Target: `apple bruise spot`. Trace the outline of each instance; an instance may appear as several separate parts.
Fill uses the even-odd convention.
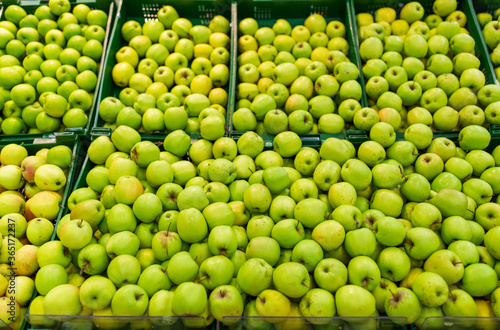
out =
[[[400,291],[396,293],[393,293],[390,289],[389,291],[392,296],[389,300],[389,304],[393,307],[397,307],[399,303],[402,299],[405,294],[406,293],[404,293]]]

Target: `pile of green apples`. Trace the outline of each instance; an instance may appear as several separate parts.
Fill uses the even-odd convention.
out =
[[[436,130],[448,131],[462,128],[468,125],[495,125],[500,123],[498,117],[499,95],[491,91],[495,86],[485,84],[486,78],[480,67],[480,61],[476,55],[476,40],[466,31],[467,18],[464,12],[457,10],[457,0],[436,0],[432,6],[433,14],[424,17],[425,12],[423,6],[418,2],[409,2],[401,10],[398,17],[394,8],[378,8],[373,15],[366,13],[357,13],[356,18],[359,34],[360,48],[366,92],[371,108],[366,115],[379,117],[382,121],[390,123],[396,129],[403,131],[411,124],[418,123],[429,125]],[[355,123],[356,128],[364,129]]]
[[[41,293],[30,306],[32,326],[52,326],[54,321],[44,315],[145,316],[144,326],[177,322],[176,317],[196,317],[181,320],[188,326],[207,326],[215,320],[232,325],[242,316],[256,316],[245,321],[251,329],[288,328],[297,322],[304,328],[328,324],[332,319],[316,317],[373,317],[386,314],[396,323],[421,325],[429,316],[500,316],[498,297],[500,205],[494,197],[500,193],[500,146],[489,153],[483,150],[490,145],[491,135],[483,126],[471,125],[462,129],[456,144],[447,138],[433,138],[425,147],[411,142],[420,130],[409,132],[406,140],[397,140],[392,127],[386,123],[375,123],[370,132],[371,138],[356,149],[347,139],[327,138],[319,149],[304,147],[298,134],[288,131],[275,135],[272,149],[265,150],[263,139],[254,132],[246,132],[238,140],[222,137],[213,142],[202,138],[193,142],[182,129],[169,133],[163,142],[141,141],[140,133],[127,126],[118,126],[110,136],[100,136],[92,142],[88,150],[89,171],[68,200],[68,214],[59,221],[56,229],[58,240],[46,243],[52,252],[49,265],[42,266],[35,280],[36,288]],[[96,326],[125,326],[129,320],[95,318]],[[365,321],[363,326],[375,327],[374,320]]]
[[[500,43],[500,35],[497,31],[498,23],[499,25],[498,19],[500,15],[500,8],[494,11],[493,15],[489,13],[485,12],[477,14],[477,18],[480,25],[482,29],[483,38],[490,52],[490,57],[491,61],[495,68],[495,75],[498,81],[500,74],[500,49],[496,49]]]
[[[238,41],[238,84],[236,88],[236,110],[232,115],[232,125],[236,131],[255,131],[260,134],[270,134],[275,135],[288,130],[298,134],[321,133],[335,134],[343,131],[351,113],[361,109],[362,87],[358,81],[360,74],[356,63],[350,62],[349,55],[353,50],[346,39],[346,27],[341,21],[334,21],[327,23],[324,17],[318,14],[314,14],[305,19],[304,25],[291,26],[287,20],[278,19],[272,27],[260,27],[254,18],[244,18],[238,25],[240,37]]]
[[[132,20],[125,22],[121,28],[121,36],[126,45],[114,54],[117,62],[112,71],[112,78],[115,85],[122,88],[118,98],[108,97],[101,101],[99,112],[100,118],[105,122],[104,126],[114,128],[121,125],[129,126],[141,132],[172,131],[180,129],[190,133],[200,133],[200,111],[210,106],[222,114],[224,127],[228,98],[226,90],[229,80],[229,70],[230,54],[228,50],[231,44],[229,20],[220,15],[214,16],[208,26],[192,24],[188,19],[180,17],[175,8],[168,5],[162,7],[157,14],[158,20],[149,20],[142,25]],[[198,104],[192,108],[187,102]],[[190,95],[198,95],[191,99]]]
[[[71,149],[64,145],[41,149],[34,155],[29,156],[27,150],[22,145],[10,144],[2,148],[0,152],[0,161],[2,165],[0,169],[0,234],[2,238],[0,242],[0,319],[13,329],[20,329],[31,298],[35,289],[35,275],[39,269],[50,256],[44,257],[46,249],[41,248],[51,240],[54,229],[53,221],[57,218],[67,179],[68,169],[73,159]]]
[[[0,108],[3,112],[0,117],[1,133],[8,135],[26,133],[30,134],[60,131],[66,128],[82,128],[88,124],[88,113],[93,103],[93,96],[97,83],[100,60],[102,55],[108,17],[103,10],[92,10],[85,4],[75,5],[72,10],[69,0],[50,0],[47,5],[40,5],[33,14],[28,14],[21,6],[11,5],[4,10],[5,20],[0,22]]]

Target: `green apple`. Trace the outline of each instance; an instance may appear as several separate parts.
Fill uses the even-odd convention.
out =
[[[147,294],[145,290],[139,286],[134,284],[128,284],[118,289],[114,295],[111,303],[111,307],[113,314],[117,315],[130,316],[139,316],[144,314],[147,309],[148,303],[148,298]]]
[[[310,317],[309,319],[312,323],[317,324],[322,324],[330,322],[328,319],[322,320],[316,319],[319,317],[324,317],[326,318],[334,316],[336,311],[335,308],[334,299],[333,295],[329,292],[325,290],[321,289],[312,289],[302,298],[299,306],[302,314],[306,317]]]
[[[367,290],[361,287],[354,285],[345,285],[337,290],[335,294],[335,302],[338,315],[342,317],[370,317],[376,313],[376,301],[372,294]]]
[[[420,315],[421,311],[421,306],[417,296],[410,290],[406,288],[398,288],[392,292],[390,296],[387,296],[385,303],[385,309],[388,316],[393,317],[404,317],[404,319],[393,319],[394,322],[401,324],[412,323],[416,321]]]
[[[269,289],[261,292],[257,297],[256,308],[259,315],[264,318],[266,322],[274,323],[278,323],[283,320],[277,317],[279,316],[288,315],[290,311],[290,303],[289,299],[278,291]]]
[[[348,275],[346,266],[343,263],[336,259],[330,258],[326,258],[319,262],[314,272],[314,278],[316,283],[319,287],[328,291],[334,293],[343,286],[347,284],[347,277]]]
[[[413,283],[412,289],[423,304],[430,307],[437,307],[443,305],[448,299],[448,286],[444,279],[440,275],[430,272],[423,272],[416,277]]]
[[[461,280],[463,276],[464,272],[464,267],[459,257],[453,252],[449,250],[441,250],[435,252],[428,258],[424,264],[425,271],[436,273],[440,275],[449,285],[457,282]]]
[[[277,267],[273,273],[273,283],[276,289],[288,297],[293,298],[298,298],[303,296],[309,289],[310,283],[310,279],[309,275],[305,266],[295,262],[288,262],[282,264]]]
[[[110,305],[112,298],[116,291],[114,284],[108,279],[102,276],[98,275],[94,275],[85,280],[80,288],[80,298],[83,307],[91,308],[93,309],[100,310]],[[98,298],[94,297],[98,296]]]
[[[373,259],[365,256],[357,256],[350,260],[348,266],[347,266],[349,282],[351,284],[357,285],[366,289],[370,291],[374,290],[376,286],[380,283],[380,272],[379,268]]]
[[[450,290],[450,295],[448,300],[443,306],[443,311],[446,316],[453,316],[460,315],[472,317],[477,317],[478,313],[477,305],[473,299],[466,291],[459,289]]]
[[[48,292],[44,299],[44,311],[46,315],[77,315],[82,311],[82,306],[80,301],[79,294],[80,289],[70,284],[63,284],[56,287]]]

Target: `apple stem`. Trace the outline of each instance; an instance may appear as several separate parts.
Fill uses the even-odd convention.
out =
[[[167,237],[169,234],[169,230],[172,223],[173,222],[170,222],[167,228]],[[168,243],[167,243],[165,248],[167,256],[168,254],[169,256],[168,247]]]
[[[208,275],[205,276],[201,278],[199,278],[194,282],[199,283],[207,279],[208,277],[209,279]]]
[[[474,213],[474,211],[469,209],[465,209],[469,212],[472,213]]]
[[[79,276],[82,277],[83,275],[84,270],[86,269],[88,265],[88,261],[84,264],[83,265],[79,273]]]
[[[401,174],[402,174],[403,178],[405,181],[405,182],[407,181],[407,177],[404,172],[401,166],[398,166],[399,169]]]
[[[389,289],[388,291],[390,292],[394,299],[396,297],[394,293]]]

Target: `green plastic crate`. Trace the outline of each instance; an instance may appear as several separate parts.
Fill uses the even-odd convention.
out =
[[[180,17],[187,18],[195,25],[203,25],[208,26],[212,18],[217,15],[222,15],[232,22],[232,6],[229,0],[220,1],[200,0],[174,0],[166,2],[159,0],[138,0],[130,1],[125,0],[118,4],[117,15],[110,37],[108,53],[103,64],[104,68],[104,77],[108,78],[103,80],[100,86],[97,107],[104,98],[111,96],[118,98],[120,92],[123,88],[115,86],[111,78],[112,70],[116,63],[115,55],[121,47],[128,45],[121,37],[121,28],[126,21],[134,20],[142,24],[147,21],[157,19],[157,11],[167,4],[173,6],[178,12]],[[224,87],[228,95],[228,103],[226,107],[227,112],[226,117],[226,122],[228,124],[230,100],[233,99],[234,88],[232,79],[230,79],[228,85]],[[105,122],[100,118],[97,110],[93,127],[104,127]],[[158,135],[165,136],[168,132],[151,133],[140,132],[143,137],[146,135]],[[231,47],[235,42],[232,28],[230,34],[231,43]],[[189,135],[193,138],[197,138],[201,135],[193,133]],[[232,68],[230,63],[228,68]]]
[[[469,2],[473,12],[472,13],[477,23],[477,25],[480,29],[480,26],[477,20],[477,14],[485,12],[493,14],[495,10],[500,9],[500,0],[466,0]],[[489,56],[486,56],[489,63],[493,71],[493,78],[496,84],[499,84],[498,79],[497,81],[496,76],[494,73],[494,67]],[[496,131],[500,133],[500,125],[497,125],[490,127],[490,132]],[[487,53],[485,54],[489,55],[488,48],[485,43],[484,45]],[[482,34],[480,31],[481,38],[484,44],[484,41],[482,38]]]
[[[103,65],[106,52],[107,54],[108,41],[110,33],[116,13],[115,10],[116,5],[114,1],[110,0],[71,0],[72,8],[79,4],[85,4],[92,9],[99,9],[105,11],[108,15],[108,19],[106,29],[106,35],[103,44],[103,54],[100,61],[99,71],[97,77],[97,83],[93,98],[92,106],[87,114],[88,118],[88,121],[86,126],[82,128],[66,128],[65,132],[73,132],[83,140],[88,140],[90,136],[90,132],[95,119],[94,119],[97,114],[97,109],[98,93],[101,81],[103,80]],[[48,5],[48,0],[14,0],[12,1],[5,1],[1,3],[5,6],[15,4],[19,5],[25,9],[28,14],[33,13],[41,5]],[[55,136],[55,132],[54,133],[30,134],[6,135],[0,132],[0,140],[15,138],[51,138]],[[4,7],[0,7],[0,19],[4,21]]]
[[[351,319],[358,322],[361,321],[376,320],[379,329],[403,329],[403,327],[395,325],[389,317],[365,318],[345,318],[336,317],[329,318],[336,327],[346,325]],[[53,328],[82,327],[92,329],[96,327],[91,325],[95,317],[89,316],[81,316],[77,317],[66,317],[56,323]],[[86,157],[79,175],[73,187],[73,190],[88,187],[86,181],[86,177],[89,172],[95,165]],[[99,319],[120,320],[138,324],[149,319],[146,317],[113,317],[111,318],[101,318]],[[112,130],[100,129],[92,131],[92,141],[101,135],[110,136]],[[163,143],[163,137],[157,135],[153,136],[143,136],[142,141],[146,140],[151,141],[158,145]],[[220,322],[214,321],[208,329],[229,329],[229,327]],[[250,318],[242,317],[236,324],[241,329],[247,329],[247,323]],[[319,149],[321,145],[315,140],[311,142],[306,140],[304,146]],[[273,150],[272,139],[264,139],[264,150]],[[168,328],[173,329],[186,329],[182,323],[179,322]],[[348,138],[347,134],[339,134],[334,136],[341,139]],[[65,202],[65,207],[64,215],[70,213]],[[153,326],[153,329],[162,329],[166,326]],[[360,133],[365,131],[352,131],[354,136],[358,136],[354,133]],[[161,318],[155,317],[148,320],[161,320]],[[57,240],[55,231],[53,235],[53,240]],[[172,319],[165,317],[164,321],[167,322]],[[31,316],[28,313],[27,317],[28,321]],[[354,140],[356,148],[361,142],[357,144]],[[305,318],[297,318],[297,321],[301,320]],[[330,135],[325,135],[326,137],[333,137]],[[235,139],[236,141],[239,137],[238,135]],[[129,330],[129,327],[124,328]]]
[[[484,150],[490,153],[492,153],[494,149],[498,146],[500,146],[500,125],[495,125],[497,126],[491,126],[489,129],[489,131],[491,135],[491,140],[489,146]]]
[[[100,329],[93,324],[95,317],[91,316],[62,316],[57,316],[56,322],[52,328],[63,329],[75,328],[84,329]],[[163,329],[172,321],[172,317],[150,317],[146,316],[140,317],[116,317],[96,317],[100,320],[105,321],[115,321],[119,320],[125,322],[129,322],[137,326],[148,321],[163,321],[164,324],[155,325],[150,329]],[[80,158],[79,167],[80,171],[77,177],[75,177],[72,188],[67,195],[67,197],[76,189],[89,187],[86,182],[86,178],[89,172],[95,165],[89,159],[87,154]],[[57,233],[57,225],[62,217],[70,213],[67,203],[67,198],[63,202],[64,207],[61,211],[58,217],[54,231],[51,240],[58,240]],[[101,136],[110,136],[112,131],[109,129],[97,129],[92,131],[92,141]],[[163,143],[164,137],[157,135],[152,136],[142,136],[142,141],[151,141],[158,145]],[[200,317],[176,317],[173,319],[187,319],[193,322],[200,322],[204,319]],[[178,322],[168,328],[170,329],[186,329],[182,322]],[[196,327],[200,329],[216,329],[217,322],[214,321],[209,328]],[[29,309],[25,319],[29,320],[33,316],[29,314]],[[128,326],[123,329],[132,329],[132,327]],[[30,330],[38,328],[27,328]]]
[[[401,322],[405,321],[406,317],[396,317],[392,318],[386,317],[342,317],[337,316],[333,317],[315,317],[311,318],[299,317],[291,317],[285,318],[279,317],[274,318],[278,320],[284,320],[286,319],[287,325],[293,328],[300,329],[306,319],[306,325],[311,326],[307,321],[310,320],[315,320],[319,326],[317,328],[332,329],[377,329],[381,330],[406,329],[405,326],[396,325],[392,320],[397,320]],[[264,318],[256,316],[258,317],[224,317],[223,319],[233,322],[237,320],[233,325],[225,325],[221,322],[218,322],[219,326],[219,329],[235,329],[235,328],[244,330],[249,329],[255,329],[255,321],[260,321]]]
[[[428,317],[421,326],[422,327],[418,328],[414,325],[410,325],[408,329],[414,330],[441,329],[445,328],[456,329],[498,329],[500,326],[500,317]]]
[[[157,330],[168,329],[175,330],[194,329],[192,328],[200,329],[213,330],[218,329],[216,320],[208,327],[203,327],[204,318],[200,316],[186,317],[171,317],[167,316],[163,317],[156,317],[142,316],[138,317],[124,316],[70,316],[52,315],[48,317],[53,317],[54,324],[49,328],[44,328],[40,327],[34,328],[28,328],[29,330],[48,329],[102,329],[107,327],[99,327],[95,325],[94,321],[107,323],[124,322],[126,325],[122,327],[111,327],[114,329],[130,330],[137,329],[152,329]],[[180,320],[188,320],[193,323],[191,324],[198,325],[191,328],[186,327]],[[25,317],[29,323],[30,318],[36,319],[37,315],[30,315],[28,311]],[[154,322],[158,324],[149,323]]]
[[[68,197],[72,190],[74,181],[76,178],[77,172],[81,164],[81,159],[82,154],[80,138],[74,132],[60,132],[49,138],[39,137],[34,137],[26,136],[21,139],[10,138],[0,141],[0,150],[8,144],[18,144],[24,146],[27,150],[29,155],[33,155],[38,151],[44,148],[51,148],[60,145],[64,145],[73,150],[73,160],[71,164],[62,201],[62,205],[65,205]],[[57,219],[61,218],[64,213],[64,209],[61,207]]]
[[[123,322],[127,325],[120,327],[110,327],[108,328],[127,330],[140,329],[152,329],[157,330],[168,329],[175,330],[194,329],[192,328],[212,330],[218,329],[216,320],[208,327],[203,327],[204,318],[200,316],[186,317],[167,317],[155,317],[143,316],[139,317],[123,316],[71,316],[51,315],[54,319],[54,324],[49,328],[29,328],[30,330],[47,329],[101,329],[109,327],[99,327],[95,325],[94,321],[110,323]],[[182,319],[191,321],[193,325],[198,325],[191,328],[186,327],[181,321]],[[36,319],[36,315],[25,314],[28,321],[32,318]],[[157,322],[158,324],[153,324],[149,322]],[[174,321],[178,321],[176,323],[172,324]]]
[[[286,19],[292,26],[301,25],[309,15],[316,13],[324,16],[327,22],[335,20],[343,22],[346,28],[346,40],[348,41],[350,49],[349,59],[358,66],[360,73],[358,80],[362,88],[363,94],[360,102],[363,108],[367,106],[366,94],[364,88],[364,79],[360,64],[359,48],[355,45],[357,41],[354,28],[355,22],[353,18],[351,10],[346,1],[338,0],[334,1],[318,0],[311,1],[293,0],[279,0],[275,1],[269,0],[244,0],[237,2],[237,16],[236,23],[247,17],[252,17],[256,19],[260,27],[271,27],[280,18]],[[236,101],[235,99],[231,109],[231,121],[230,125],[232,137],[240,136],[246,131],[235,131],[232,122],[232,114],[236,111],[235,106]],[[300,139],[316,139],[318,144],[322,141],[320,134],[309,134],[307,135],[302,135]],[[236,58],[232,68],[232,74],[236,86],[238,68]],[[236,57],[238,53],[237,44],[234,44],[232,50],[233,56]],[[273,135],[266,136],[261,136],[266,140],[273,139]],[[232,27],[237,31],[237,23]]]
[[[465,27],[476,41],[475,50],[476,55],[481,63],[480,68],[485,75],[486,80],[486,84],[492,84],[496,83],[493,68],[489,59],[487,48],[482,38],[482,34],[473,9],[470,2],[467,0],[459,0],[457,10],[460,10],[464,12],[467,18],[467,22]],[[373,14],[377,9],[385,7],[390,7],[396,10],[398,17],[401,9],[405,4],[411,2],[411,0],[355,0],[349,2],[354,16],[360,13],[369,13]],[[420,4],[424,7],[425,13],[424,17],[433,14],[432,7],[434,0],[419,0]],[[355,20],[353,28],[356,30],[356,36],[358,36],[358,30]],[[359,49],[359,43],[355,43],[357,44]]]
[[[468,2],[477,25],[479,29],[480,29],[480,25],[477,19],[477,14],[485,12],[489,13],[493,15],[494,11],[500,8],[500,1],[496,0],[466,0]],[[494,73],[494,67],[489,56],[486,56],[491,67],[493,71],[493,78],[496,84],[500,83],[499,82]],[[489,55],[488,48],[484,41],[481,29],[479,34],[480,34],[487,52],[486,54]]]
[[[71,164],[62,200],[61,205],[67,205],[67,200],[73,189],[73,185],[77,175],[77,170],[81,168],[82,151],[80,139],[74,132],[63,132],[61,133],[56,133],[54,137],[48,138],[27,136],[21,139],[9,138],[0,141],[0,150],[7,145],[13,143],[23,145],[27,150],[29,155],[33,155],[38,151],[44,148],[51,148],[60,145],[64,145],[73,150],[73,160]],[[56,219],[56,223],[62,218],[65,212],[64,207],[61,207]],[[24,329],[28,326],[25,319],[21,328]],[[37,295],[36,288],[29,304]]]
[[[475,48],[475,54],[480,61],[480,70],[484,73],[486,80],[486,84],[497,84],[493,67],[489,58],[489,54],[486,46],[484,42],[480,28],[470,0],[459,0],[458,3],[457,10],[460,10],[464,12],[467,18],[467,22],[465,27],[476,41]],[[354,16],[360,13],[368,13],[373,14],[378,8],[389,7],[395,9],[398,17],[401,9],[405,4],[411,2],[411,0],[349,0],[349,4],[353,15]],[[420,4],[424,7],[425,13],[424,17],[433,14],[432,7],[434,0],[419,0]],[[356,30],[355,34],[357,39],[359,32],[355,20],[352,27]],[[356,44],[359,52],[359,43]]]

